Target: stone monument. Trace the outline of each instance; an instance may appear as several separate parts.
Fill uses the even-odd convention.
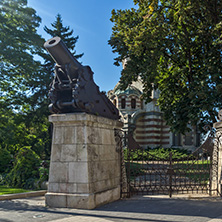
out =
[[[49,96],[51,100],[50,109],[53,114],[49,116],[49,121],[53,123],[53,134],[49,178],[48,191],[46,195],[46,204],[50,207],[66,207],[88,209],[92,209],[102,204],[114,201],[120,198],[120,154],[116,147],[114,131],[122,128],[122,124],[119,120],[119,112],[102,91],[102,94],[98,87],[93,80],[93,73],[89,66],[83,66],[73,57],[59,37],[55,37],[47,41],[44,45],[56,63],[55,72],[55,77],[51,85]]]

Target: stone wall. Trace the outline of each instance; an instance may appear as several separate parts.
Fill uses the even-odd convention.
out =
[[[54,128],[53,131],[52,150],[50,166],[48,193],[46,195],[46,205],[53,207],[68,207],[90,209],[94,208],[99,205],[116,200],[120,198],[120,154],[116,149],[116,145],[114,135],[114,128],[120,129],[122,126],[121,122],[83,113],[77,113],[73,114],[54,114],[49,117],[49,121],[53,123]]]

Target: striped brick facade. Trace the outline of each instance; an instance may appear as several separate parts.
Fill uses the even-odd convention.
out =
[[[166,146],[170,147],[170,133],[169,128],[165,123],[162,118],[162,114],[158,112],[145,112],[147,113],[142,113],[139,118],[138,117],[135,121],[136,128],[134,136],[136,140],[141,146],[146,147]]]

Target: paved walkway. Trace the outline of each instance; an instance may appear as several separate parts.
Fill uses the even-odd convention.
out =
[[[93,210],[82,210],[62,208],[49,208],[45,207],[45,201],[43,196],[41,197],[35,197],[22,199],[8,200],[4,200],[0,201],[0,222],[30,222],[39,221],[68,222],[102,222],[113,221],[124,222],[128,221],[131,222],[138,221],[143,222],[147,221],[160,222],[170,221],[175,222],[203,222],[207,221],[214,222],[222,222],[222,198],[211,198],[207,197],[203,198],[190,199],[186,196],[174,197],[170,199],[166,196],[145,196],[135,197],[125,200],[120,200],[97,208]]]

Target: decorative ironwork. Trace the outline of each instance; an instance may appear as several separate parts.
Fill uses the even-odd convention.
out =
[[[128,192],[126,191],[128,190],[127,186],[128,182],[127,184],[126,168],[125,165],[124,155],[125,133],[123,130],[115,129],[114,128],[114,133],[116,144],[116,151],[119,152],[120,152],[120,164],[121,170],[120,168],[121,175],[121,179],[120,183],[121,187],[121,197],[126,197]]]
[[[163,159],[153,155],[145,149],[139,147],[139,145],[133,146],[129,144],[125,150],[127,157],[125,161],[127,177],[127,192],[128,196],[135,194],[169,194],[170,198],[175,193],[206,193],[210,194],[214,193],[218,193],[218,189],[216,186],[212,186],[213,180],[218,180],[217,176],[218,162],[218,150],[219,144],[214,143],[215,137],[215,129],[211,129],[205,142],[197,149],[187,157],[178,159],[174,157],[172,152],[169,153],[169,156]],[[136,141],[129,137],[132,137],[132,131],[128,131],[131,132],[126,137],[128,142],[133,141],[134,145]],[[217,135],[217,138],[222,138]]]
[[[65,113],[80,112],[84,112],[105,117],[112,119],[119,119],[119,111],[106,96],[104,92],[100,92],[98,87],[95,83],[93,79],[93,72],[89,66],[82,66],[74,57],[70,52],[66,46],[59,37],[55,37],[45,42],[44,46],[50,54],[56,63],[55,72],[55,76],[51,84],[51,88],[49,92],[49,97],[51,101],[49,108],[52,113]]]

